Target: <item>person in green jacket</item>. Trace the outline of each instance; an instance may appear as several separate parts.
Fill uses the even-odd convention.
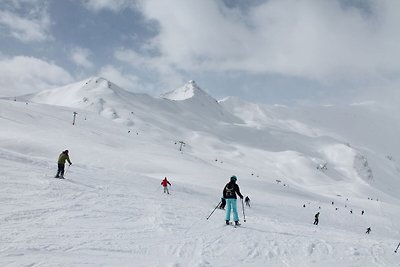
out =
[[[70,160],[69,156],[69,152],[70,151],[66,150],[59,155],[58,162],[58,170],[56,175],[55,178],[59,178],[64,179],[65,161],[69,161],[68,162],[70,166],[72,163]]]

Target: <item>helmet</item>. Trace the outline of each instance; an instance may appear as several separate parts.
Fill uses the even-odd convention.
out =
[[[231,175],[230,181],[232,181],[236,182],[237,180],[237,178],[234,174],[232,177]]]
[[[65,150],[64,153],[68,154],[70,152],[67,150]]]

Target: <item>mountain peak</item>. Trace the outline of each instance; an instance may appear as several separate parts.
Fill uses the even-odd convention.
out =
[[[210,96],[206,93],[198,86],[194,80],[190,80],[183,86],[179,88],[161,95],[161,97],[167,99],[176,101],[180,101],[189,99],[198,96],[206,96],[210,98],[212,97]]]

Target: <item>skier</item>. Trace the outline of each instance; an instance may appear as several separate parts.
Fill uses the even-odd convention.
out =
[[[229,225],[231,209],[233,212],[233,216],[235,223],[235,225],[240,225],[239,220],[238,212],[237,211],[237,195],[242,199],[244,198],[240,192],[239,186],[236,184],[237,178],[236,176],[232,176],[229,183],[227,183],[223,190],[223,195],[225,199],[227,204],[226,215],[225,220],[227,225]]]
[[[364,213],[364,210],[362,210],[361,215],[365,214]]]
[[[371,230],[370,226],[369,228],[368,226],[366,233],[367,234],[369,234]]]
[[[70,151],[66,150],[59,155],[58,162],[58,169],[57,173],[55,177],[56,178],[64,179],[65,163],[65,161],[69,161],[68,162],[70,166],[72,163],[70,160],[69,156],[69,152]]]
[[[167,177],[166,177],[162,180],[161,185],[162,185],[164,189],[164,193],[165,193],[169,194],[168,185],[172,186],[171,185],[171,184],[167,179]]]
[[[315,215],[315,218],[314,225],[318,225],[319,221],[319,217],[320,213],[318,211]]]
[[[221,203],[219,207],[219,209],[225,209],[226,204],[226,200],[222,197],[221,199]]]
[[[250,207],[250,199],[247,195],[245,199],[246,206]]]

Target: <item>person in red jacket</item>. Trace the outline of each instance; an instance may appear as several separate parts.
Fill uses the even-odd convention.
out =
[[[167,177],[166,177],[162,180],[161,185],[162,185],[164,189],[164,193],[165,193],[169,194],[168,185],[172,186],[171,185],[171,184],[167,179]]]

